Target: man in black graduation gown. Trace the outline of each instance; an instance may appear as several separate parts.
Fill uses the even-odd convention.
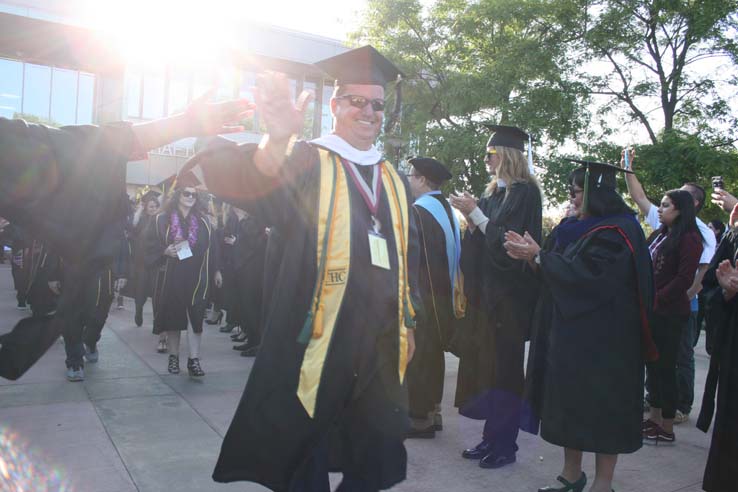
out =
[[[276,491],[329,492],[328,470],[344,472],[339,491],[368,492],[391,487],[406,477],[406,453],[403,443],[408,423],[403,371],[413,352],[412,306],[409,301],[410,285],[415,286],[418,245],[409,193],[404,182],[374,146],[383,121],[384,85],[398,76],[398,69],[369,45],[321,62],[317,65],[338,80],[330,102],[335,121],[335,133],[309,142],[294,141],[293,135],[302,133],[303,115],[291,100],[287,79],[277,75],[262,76],[256,102],[269,134],[260,146],[222,144],[198,155],[188,164],[212,192],[280,230],[285,248],[276,276],[262,343],[242,398],[225,439],[213,476],[219,482],[246,480],[260,483]],[[340,302],[333,296],[340,289],[345,293]]]
[[[84,381],[84,360],[90,363],[98,363],[99,355],[97,344],[99,340],[118,286],[124,286],[130,275],[130,250],[124,233],[127,220],[128,199],[125,194],[119,201],[117,209],[119,215],[117,221],[110,222],[104,229],[99,241],[112,254],[89,269],[75,280],[81,283],[81,290],[77,305],[69,310],[69,318],[63,333],[66,356],[66,376],[69,381]]]
[[[409,413],[411,420],[411,429],[407,437],[416,438],[435,438],[435,432],[442,430],[440,404],[442,399],[445,373],[444,347],[448,346],[455,320],[455,303],[453,283],[458,277],[460,246],[460,231],[450,205],[440,190],[442,184],[453,176],[441,162],[431,158],[416,157],[408,160],[412,168],[407,177],[413,194],[416,199],[413,209],[418,226],[420,248],[419,289],[422,307],[417,318],[416,354],[408,368]]]
[[[232,256],[233,280],[228,292],[232,299],[230,304],[237,312],[236,318],[240,327],[246,338],[244,343],[234,346],[235,350],[240,350],[244,356],[254,356],[260,343],[260,320],[263,276],[266,242],[265,228],[256,217],[251,216],[241,209],[234,208],[238,221],[234,237]]]
[[[246,101],[231,101],[213,104],[203,98],[192,103],[184,113],[167,118],[134,125],[119,123],[100,126],[70,126],[57,129],[27,123],[21,120],[0,119],[0,214],[46,244],[63,258],[72,272],[83,271],[111,257],[114,253],[100,238],[105,225],[117,217],[115,204],[125,189],[126,163],[149,150],[184,137],[241,131],[240,127],[227,126],[251,111],[252,105]],[[16,380],[40,358],[61,333],[68,306],[77,305],[80,292],[79,283],[68,281],[53,323],[51,315],[22,320],[11,332],[0,336],[0,376]]]

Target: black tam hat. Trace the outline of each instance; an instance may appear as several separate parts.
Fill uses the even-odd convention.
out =
[[[591,189],[607,189],[616,191],[617,185],[616,174],[619,172],[634,174],[634,172],[611,164],[568,158],[569,161],[581,164],[581,167],[577,170],[583,170],[585,174],[584,182],[583,201],[583,207],[586,211],[589,203],[589,194]]]
[[[320,61],[314,64],[325,72],[336,81],[336,85],[354,84],[365,85],[378,85],[383,87],[389,83],[401,79],[404,75],[393,63],[371,46],[367,45]]]
[[[633,171],[629,170],[613,165],[605,163],[568,158],[567,160],[576,163],[581,164],[581,169],[588,173],[589,177],[587,181],[589,185],[598,188],[604,188],[617,189],[616,173],[620,172],[634,174]]]
[[[487,147],[497,146],[514,148],[522,152],[525,152],[525,144],[529,139],[529,135],[521,129],[516,127],[490,124],[483,125],[493,133],[487,143]]]
[[[432,158],[422,157],[414,157],[409,159],[408,158],[408,163],[414,167],[422,176],[426,177],[435,183],[440,184],[452,178],[452,173],[440,162]]]

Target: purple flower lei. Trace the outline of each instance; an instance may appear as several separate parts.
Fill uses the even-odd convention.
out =
[[[170,217],[170,240],[175,244],[181,242],[184,238],[178,213],[175,210]],[[194,213],[189,213],[189,219],[188,235],[187,240],[191,248],[193,248],[197,240],[198,226],[198,219]]]

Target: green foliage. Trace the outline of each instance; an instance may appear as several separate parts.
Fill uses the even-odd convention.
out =
[[[577,16],[581,27],[571,47],[582,65],[591,68],[581,75],[593,94],[609,97],[602,110],[605,114],[615,106],[626,110],[632,121],[638,122],[648,133],[652,143],[656,144],[661,124],[666,132],[674,129],[697,132],[731,141],[730,135],[721,134],[715,123],[723,123],[723,127],[733,126],[737,120],[731,113],[724,94],[734,90],[736,80],[723,80],[725,73],[719,70],[720,64],[729,65],[737,61],[736,36],[738,25],[738,0],[595,0],[584,3]],[[660,113],[652,111],[656,105]]]
[[[434,156],[452,167],[457,177],[450,187],[470,189],[479,194],[488,180],[481,157],[488,133],[480,123],[487,122],[516,125],[524,128],[540,139],[561,142],[575,134],[584,126],[583,86],[568,77],[573,68],[568,61],[564,42],[567,34],[560,19],[570,16],[563,6],[574,4],[541,0],[482,0],[475,2],[460,0],[439,0],[427,9],[417,0],[370,0],[362,31],[355,35],[355,42],[371,43],[395,61],[407,76],[403,85],[403,109],[399,132],[387,136],[404,143],[403,155],[420,154]]]
[[[57,128],[61,127],[62,125],[52,120],[44,118],[31,114],[17,112],[13,114],[13,119],[21,119],[29,123],[39,124],[52,127]]]
[[[719,175],[723,177],[726,191],[738,192],[738,154],[733,147],[716,146],[697,137],[676,132],[667,132],[661,135],[657,144],[637,147],[637,160],[635,169],[647,195],[653,203],[659,203],[665,191],[680,187],[686,182],[693,182],[705,188],[708,195],[705,206],[699,216],[706,221],[715,218],[725,219],[725,213],[708,201],[711,188],[711,177]]]

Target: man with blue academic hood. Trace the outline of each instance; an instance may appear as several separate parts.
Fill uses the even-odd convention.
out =
[[[416,157],[408,160],[411,168],[407,175],[411,190],[416,199],[413,208],[418,226],[420,247],[419,289],[422,308],[417,318],[416,343],[416,353],[408,369],[409,412],[411,420],[410,438],[432,438],[443,428],[440,407],[442,398],[445,373],[444,349],[449,347],[456,318],[464,316],[465,302],[459,261],[461,252],[459,225],[449,203],[440,190],[443,183],[451,179],[452,174],[440,161],[425,157]]]
[[[242,399],[225,438],[213,476],[217,482],[253,481],[280,492],[330,492],[328,470],[344,472],[339,491],[368,492],[390,488],[406,477],[406,453],[403,443],[408,427],[404,381],[406,368],[414,349],[412,289],[416,280],[418,245],[409,192],[405,181],[374,145],[382,127],[385,104],[385,85],[399,78],[398,68],[369,45],[317,63],[336,83],[330,106],[336,123],[332,134],[310,141],[296,141],[295,135],[302,134],[305,99],[302,95],[295,106],[286,77],[274,74],[260,76],[255,101],[268,133],[259,146],[222,143],[195,156],[186,167],[203,178],[208,190],[280,231],[285,247],[266,312],[263,339]]]

